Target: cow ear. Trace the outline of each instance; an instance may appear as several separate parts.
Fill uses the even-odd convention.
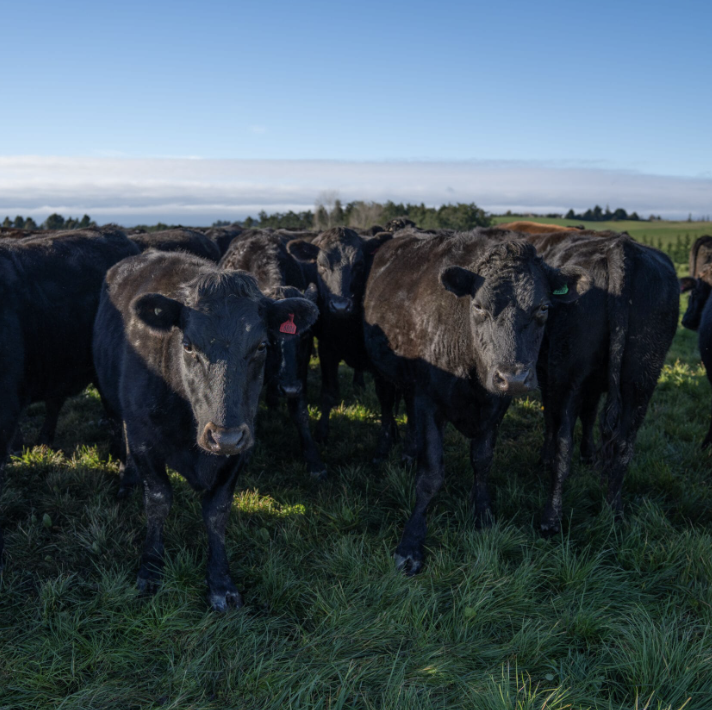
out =
[[[133,311],[140,320],[151,328],[158,331],[168,331],[173,327],[179,325],[184,306],[180,302],[157,293],[149,293],[141,296],[134,300],[132,305]]]
[[[393,238],[393,234],[389,232],[382,232],[371,238],[364,240],[364,244],[363,249],[366,256],[373,256],[382,245]]]
[[[473,296],[484,280],[481,276],[473,272],[458,266],[452,266],[442,270],[440,274],[440,279],[445,289],[453,293],[458,297],[469,296]]]
[[[282,337],[301,334],[315,323],[319,314],[318,308],[310,301],[305,298],[289,298],[276,301],[271,301],[267,308],[267,327],[274,335]]]
[[[588,291],[591,286],[591,279],[587,272],[580,268],[574,266],[570,266],[562,269],[549,268],[547,273],[551,292],[551,296],[554,303],[570,303],[575,301],[581,296]]]
[[[300,239],[288,242],[287,249],[290,255],[298,261],[306,263],[312,263],[316,261],[319,253],[319,247],[305,240]]]
[[[308,287],[304,293],[304,297],[311,302],[316,304],[318,300],[318,288],[315,283],[310,283]]]
[[[684,277],[679,279],[680,289],[680,293],[685,293],[690,291],[694,289],[696,285],[696,279],[691,277]]]

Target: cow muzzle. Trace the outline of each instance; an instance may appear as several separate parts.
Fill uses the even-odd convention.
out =
[[[249,427],[246,423],[238,427],[232,427],[230,428],[222,427],[210,421],[205,427],[198,441],[199,445],[207,451],[214,454],[227,456],[239,454],[248,448],[252,444],[253,438]]]
[[[353,311],[353,302],[351,298],[337,297],[335,296],[330,298],[329,303],[329,309],[332,314],[339,316],[345,316],[350,315]]]
[[[301,382],[295,382],[291,383],[285,383],[279,385],[279,390],[285,397],[290,398],[298,397],[302,391],[302,386]]]
[[[536,388],[537,384],[536,370],[533,366],[524,366],[511,369],[499,368],[495,370],[492,376],[492,382],[496,391],[503,395],[512,396],[516,396],[525,394]]]

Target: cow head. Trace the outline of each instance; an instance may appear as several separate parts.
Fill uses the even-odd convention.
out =
[[[708,300],[712,286],[712,264],[706,266],[700,273],[698,278],[685,277],[680,279],[680,285],[681,293],[689,292],[689,297],[688,306],[682,320],[683,327],[695,331],[699,328],[701,317],[705,306]]]
[[[469,300],[469,326],[471,330],[478,378],[485,389],[494,394],[512,396],[526,393],[537,387],[536,364],[550,307],[573,302],[590,287],[590,279],[583,271],[575,267],[560,270],[551,268],[537,255],[532,245],[521,240],[495,244],[470,268],[451,266],[441,272],[442,285],[457,296]]]
[[[368,265],[374,253],[386,241],[392,238],[392,234],[384,233],[370,239],[361,237],[352,229],[337,227],[326,231],[311,242],[304,240],[294,240],[288,243],[287,248],[290,254],[298,261],[316,264],[317,284],[322,311],[332,316],[341,318],[351,316],[361,304],[364,291]]]
[[[303,382],[302,375],[308,365],[312,349],[313,336],[310,328],[303,328],[294,337],[286,338],[280,334],[270,334],[270,344],[265,369],[265,380],[275,382],[280,393],[288,398],[298,397],[302,394]],[[316,306],[317,298],[317,287],[311,283],[304,293],[293,287],[281,286],[272,290],[269,294],[272,298],[279,300],[291,298],[305,298]]]
[[[197,427],[197,446],[211,454],[234,455],[243,452],[253,444],[254,420],[263,379],[264,368],[271,341],[295,339],[315,322],[319,310],[305,298],[289,298],[275,301],[262,295],[251,275],[234,271],[215,271],[201,276],[186,284],[175,299],[156,293],[145,294],[135,299],[132,305],[135,315],[154,332],[170,334],[167,340],[169,367],[178,368],[183,392],[191,407]]]

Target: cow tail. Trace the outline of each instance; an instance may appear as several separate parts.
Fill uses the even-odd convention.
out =
[[[605,467],[613,460],[622,412],[621,376],[624,357],[627,343],[634,262],[633,256],[624,245],[622,250],[612,254],[608,264],[608,290],[606,303],[609,329],[608,390],[607,399],[601,415],[602,451],[602,461]]]

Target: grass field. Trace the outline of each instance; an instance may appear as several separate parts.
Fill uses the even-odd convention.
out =
[[[97,395],[90,390],[71,402],[60,422],[56,452],[34,447],[10,463],[1,503],[6,530],[6,568],[0,584],[0,710],[26,708],[472,708],[478,710],[592,708],[712,708],[712,490],[709,458],[698,447],[708,427],[711,395],[696,349],[696,335],[679,329],[653,400],[624,486],[625,522],[614,525],[595,471],[577,463],[566,488],[563,532],[546,541],[536,531],[549,482],[537,461],[544,428],[538,399],[517,400],[501,428],[491,483],[498,523],[490,531],[474,531],[467,502],[471,478],[467,442],[450,428],[446,440],[446,483],[431,512],[426,569],[412,580],[394,571],[392,556],[413,501],[412,472],[399,466],[399,448],[379,471],[368,464],[377,439],[378,415],[372,385],[360,400],[351,390],[350,372],[342,370],[343,405],[333,412],[332,443],[322,450],[330,472],[324,483],[313,482],[300,461],[297,437],[285,411],[260,411],[256,454],[238,486],[227,537],[232,569],[247,606],[222,616],[208,611],[203,580],[206,550],[198,497],[175,475],[175,500],[166,531],[167,567],[164,585],[153,599],[138,598],[134,585],[145,522],[139,496],[117,504],[117,463],[107,460],[108,440]],[[44,407],[32,406],[23,423],[26,442],[35,440]],[[698,224],[680,223],[681,233],[697,234]],[[315,403],[319,378],[313,369],[310,395]],[[660,236],[673,245],[676,235],[660,225]],[[658,222],[635,226],[656,231]]]

